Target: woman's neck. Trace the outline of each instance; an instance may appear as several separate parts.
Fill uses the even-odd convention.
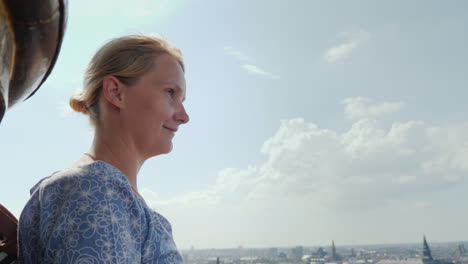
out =
[[[134,190],[137,191],[137,175],[144,162],[144,160],[140,158],[135,148],[121,136],[117,133],[104,133],[96,128],[95,138],[94,139],[93,144],[89,152],[92,155],[94,159],[103,161],[112,165],[117,168],[126,176]]]

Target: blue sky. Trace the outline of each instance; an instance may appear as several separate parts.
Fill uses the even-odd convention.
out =
[[[149,204],[168,218],[173,226],[175,239],[180,248],[260,247],[306,245],[328,245],[332,239],[338,244],[419,242],[424,232],[431,241],[459,241],[468,239],[466,204],[468,171],[467,77],[468,67],[468,4],[464,1],[212,1],[133,1],[131,6],[125,1],[85,1],[70,1],[68,25],[59,60],[48,80],[33,98],[8,110],[0,127],[0,156],[4,186],[1,202],[18,216],[28,197],[28,191],[38,180],[73,163],[91,145],[92,133],[86,117],[67,111],[68,98],[81,87],[84,68],[94,52],[109,39],[126,34],[161,34],[182,50],[186,64],[187,93],[186,108],[192,120],[175,135],[173,152],[147,161],[139,174],[139,187]]]

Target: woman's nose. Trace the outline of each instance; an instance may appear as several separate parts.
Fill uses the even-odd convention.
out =
[[[184,106],[181,104],[179,111],[177,111],[176,116],[175,115],[176,120],[182,124],[184,124],[188,123],[190,119],[186,111]]]

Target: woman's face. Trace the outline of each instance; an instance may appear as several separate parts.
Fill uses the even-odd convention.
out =
[[[126,129],[129,133],[129,137],[136,149],[145,159],[160,154],[169,153],[172,149],[172,140],[180,125],[188,122],[189,118],[183,105],[186,92],[186,87],[184,73],[178,62],[171,55],[163,54],[156,57],[152,70],[146,73],[139,78],[135,84],[127,87],[124,93],[124,102],[125,106],[121,111]]]

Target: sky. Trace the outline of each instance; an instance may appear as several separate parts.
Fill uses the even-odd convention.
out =
[[[211,0],[136,0],[130,5],[124,0],[69,1],[68,23],[60,55],[52,74],[33,97],[9,110],[0,125],[0,160],[2,187],[0,202],[18,217],[29,196],[29,189],[42,178],[69,166],[90,148],[93,133],[86,116],[71,112],[67,106],[69,97],[81,88],[84,69],[94,52],[109,39],[128,34],[160,34],[183,51],[186,66],[187,96],[185,105],[191,121],[177,131],[172,153],[147,160],[139,173],[138,186],[147,203],[171,221],[175,241],[180,249],[205,248],[308,246],[329,245],[332,239],[338,245],[421,242],[424,232],[430,242],[467,241],[468,237],[466,202],[468,198],[468,53],[468,1],[414,1],[254,0],[219,1]]]

